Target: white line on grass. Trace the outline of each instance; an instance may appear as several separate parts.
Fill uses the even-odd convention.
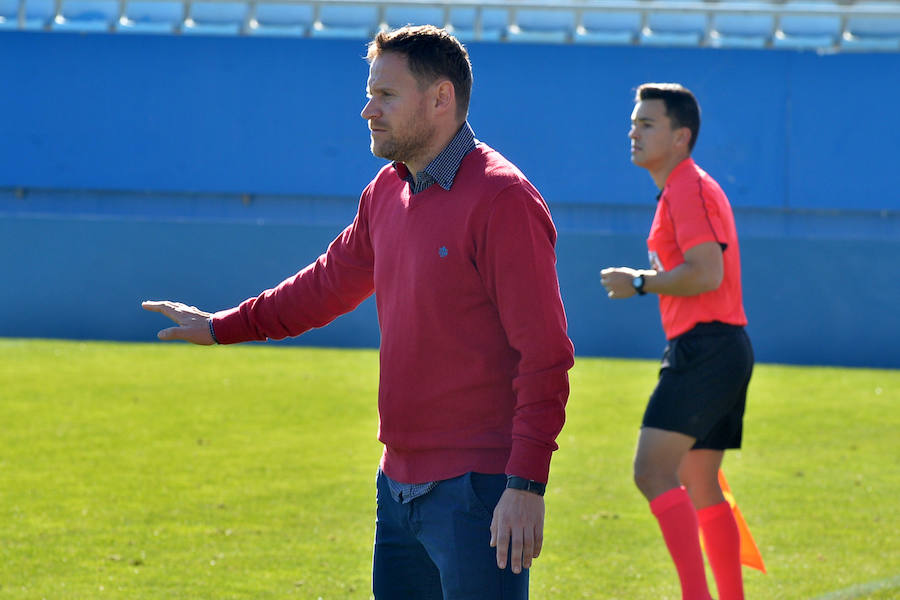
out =
[[[900,575],[895,577],[883,580],[854,585],[845,589],[832,592],[817,597],[811,600],[851,600],[863,597],[863,595],[878,591],[900,588]]]

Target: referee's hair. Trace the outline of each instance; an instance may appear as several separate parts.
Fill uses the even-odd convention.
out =
[[[673,130],[684,126],[691,131],[691,139],[689,145],[689,152],[692,151],[698,137],[700,126],[700,107],[693,93],[679,83],[646,83],[638,86],[635,97],[635,102],[646,100],[658,99],[664,102],[667,116],[671,119]]]

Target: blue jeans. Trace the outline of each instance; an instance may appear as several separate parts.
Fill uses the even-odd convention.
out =
[[[379,470],[377,481],[377,516],[373,571],[373,589],[376,600],[528,600],[528,570],[524,569],[517,576],[508,568],[501,570],[496,565],[496,549],[490,547],[490,525],[495,507],[505,488],[507,476],[470,473],[442,482],[427,494],[403,505],[393,498],[384,474]]]

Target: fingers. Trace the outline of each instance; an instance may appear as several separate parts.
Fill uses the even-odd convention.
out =
[[[146,300],[141,303],[142,308],[149,311],[156,312],[162,312],[162,306],[167,303],[163,301],[152,301]]]
[[[496,548],[496,559],[498,568],[505,569],[507,565],[507,561],[509,554],[510,531],[508,526],[497,526],[496,532],[492,522],[492,535],[491,546]]]
[[[601,283],[607,293],[608,298],[615,299],[629,298],[635,294],[632,284],[632,280],[638,271],[624,267],[618,267],[616,268],[606,268],[601,271]]]
[[[179,335],[181,331],[181,327],[169,327],[171,328],[164,329],[158,332],[157,336],[159,340],[166,341],[170,341],[174,340],[183,339],[181,335]]]
[[[517,532],[512,530],[507,523],[501,524],[495,512],[491,525],[491,547],[496,547],[496,559],[498,568],[505,569],[509,558],[513,558],[510,566],[514,573],[519,573],[521,570],[521,564],[522,540],[521,531]],[[512,546],[510,549],[510,542],[512,542]]]
[[[209,330],[209,322],[204,320],[177,327],[172,327],[164,329],[158,332],[157,337],[163,341],[167,341],[180,340],[199,345],[213,345],[216,343],[213,339]]]
[[[519,529],[513,532],[512,538],[511,561],[511,568],[513,572],[517,574],[521,572],[522,568],[528,568],[531,564],[533,545],[533,531]]]
[[[609,289],[612,283],[612,278],[613,274],[617,271],[617,268],[605,268],[600,272],[601,276],[601,284],[606,288],[609,293],[610,297],[612,297],[612,293],[610,289]]]
[[[141,306],[146,310],[162,314],[176,323],[179,327],[171,327],[158,331],[157,338],[164,341],[181,340],[200,345],[211,345],[216,344],[210,331],[210,320],[212,314],[201,310],[193,306],[188,306],[180,302],[162,301],[144,301]]]
[[[601,285],[606,289],[608,298],[615,298],[615,293],[611,286],[612,284],[609,276],[613,271],[613,269],[604,269],[601,273]]]
[[[147,310],[164,314],[168,316],[171,314],[184,313],[208,315],[209,314],[192,305],[187,305],[181,302],[165,301],[142,301],[142,307]]]
[[[168,301],[142,301],[142,307],[146,310],[159,313],[169,318],[177,323],[179,323],[178,315],[180,310],[187,308],[185,304]]]
[[[518,574],[531,567],[533,559],[540,555],[543,539],[543,499],[530,493],[507,489],[503,496],[495,509],[490,528],[491,532],[491,547],[495,547],[497,564],[500,569],[510,568],[513,573]]]
[[[490,527],[491,538],[490,543],[490,547],[497,547],[497,535],[498,531],[497,518],[496,512],[495,510]]]
[[[542,539],[536,535],[533,528],[521,528],[511,529],[507,527],[502,529],[496,534],[492,531],[491,547],[497,547],[497,562],[498,568],[503,569],[509,564],[511,570],[518,575],[523,569],[531,568],[533,559],[539,556],[542,545]]]

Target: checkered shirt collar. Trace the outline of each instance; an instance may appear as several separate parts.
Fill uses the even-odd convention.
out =
[[[403,179],[411,185],[413,194],[423,191],[436,182],[444,189],[449,191],[464,157],[476,147],[477,141],[469,124],[465,122],[451,141],[425,168],[422,172],[418,173],[415,181],[404,164],[394,161],[394,166]]]

